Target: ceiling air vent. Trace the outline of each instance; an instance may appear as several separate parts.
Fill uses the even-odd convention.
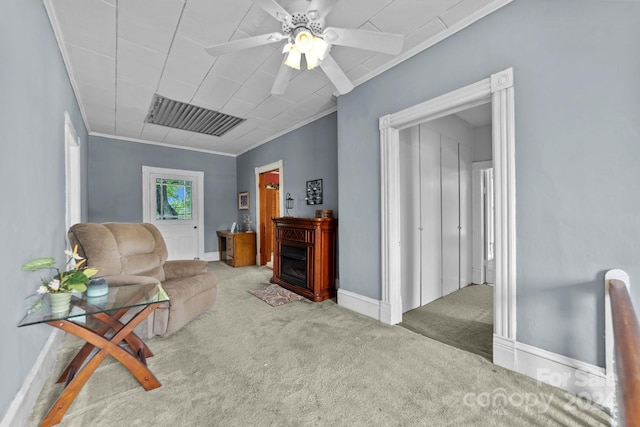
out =
[[[211,110],[169,99],[155,93],[150,110],[144,122],[190,131],[197,132],[220,137],[227,133],[238,125],[246,120]]]

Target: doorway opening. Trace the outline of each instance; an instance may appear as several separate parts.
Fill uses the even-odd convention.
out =
[[[492,242],[493,221],[492,211],[480,216],[487,204],[485,200],[493,200],[492,194],[486,194],[487,186],[483,180],[476,182],[478,165],[482,164],[480,177],[488,177],[492,168],[492,148],[491,103],[485,103],[453,114],[400,130],[400,187],[406,190],[400,195],[401,233],[401,287],[403,318],[400,325],[426,336],[492,360],[493,326],[493,288],[485,283],[486,271],[484,256],[490,252],[483,250],[487,242],[480,241],[486,237]]]
[[[493,291],[493,363],[511,370],[515,368],[516,315],[516,251],[515,170],[514,73],[511,67],[477,82],[397,112],[379,118],[381,161],[381,298],[378,316],[383,323],[396,324],[402,322],[402,262],[399,245],[401,241],[400,176],[400,160],[399,135],[403,129],[490,102],[492,109],[492,148],[493,154],[495,233],[495,281]]]
[[[257,246],[257,258],[256,263],[260,266],[264,265],[273,269],[273,251],[275,239],[274,232],[274,226],[272,218],[280,217],[283,210],[282,203],[283,203],[281,190],[283,181],[283,167],[282,160],[261,167],[255,168],[256,180],[256,220]]]

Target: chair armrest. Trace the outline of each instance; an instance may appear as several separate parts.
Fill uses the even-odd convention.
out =
[[[200,260],[175,260],[171,261],[166,261],[163,265],[164,269],[166,280],[186,277],[190,277],[203,274],[207,271],[207,262]]]
[[[110,286],[116,286],[114,287],[123,286],[137,284],[156,284],[160,281],[153,277],[148,276],[126,275],[108,275],[99,277],[100,279],[104,279],[108,282]]]

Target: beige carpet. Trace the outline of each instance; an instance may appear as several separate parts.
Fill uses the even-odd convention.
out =
[[[65,426],[411,426],[597,426],[609,424],[609,417],[598,408],[575,404],[575,398],[562,391],[493,365],[483,358],[424,337],[399,326],[389,326],[342,308],[330,300],[315,304],[305,299],[273,308],[247,292],[268,282],[272,270],[255,267],[231,268],[225,264],[213,263],[212,267],[219,281],[219,298],[215,307],[169,338],[155,337],[147,342],[156,355],[148,364],[163,386],[146,393],[126,371],[110,357],[103,363],[82,390],[60,425]],[[53,375],[45,386],[33,411],[31,425],[37,425],[63,386],[52,384],[80,342],[67,336]]]
[[[404,313],[401,325],[418,333],[444,343],[482,356],[492,362],[493,344],[493,286],[484,285],[470,285],[436,300],[426,305]]]

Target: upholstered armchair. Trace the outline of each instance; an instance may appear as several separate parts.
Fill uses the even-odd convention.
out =
[[[123,286],[136,283],[161,283],[170,300],[155,311],[148,322],[136,328],[137,333],[143,338],[159,335],[167,336],[175,332],[214,305],[217,294],[216,282],[212,272],[207,271],[207,261],[187,260],[167,261],[168,254],[165,242],[160,232],[154,225],[146,223],[114,223],[80,223],[71,227],[68,232],[68,238],[71,245],[78,245],[78,253],[87,259],[87,266],[99,269],[97,277],[106,279],[111,286]]]

